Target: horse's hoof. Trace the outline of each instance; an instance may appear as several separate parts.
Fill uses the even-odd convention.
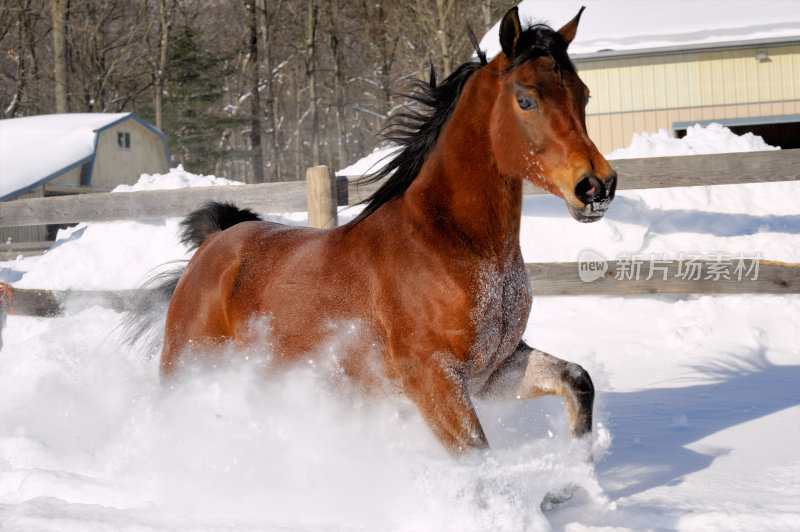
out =
[[[568,485],[547,493],[544,497],[540,505],[541,512],[548,512],[558,508],[573,498],[574,495],[578,489],[578,485]]]

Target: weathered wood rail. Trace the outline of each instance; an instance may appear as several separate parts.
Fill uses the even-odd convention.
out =
[[[527,263],[526,267],[534,296],[566,296],[589,295],[625,296],[638,295],[678,295],[701,294],[712,295],[767,294],[779,295],[800,294],[800,264],[761,260],[756,260],[756,267],[752,259],[747,259],[744,266],[751,271],[736,272],[736,258],[725,268],[720,268],[724,263],[713,260],[701,260],[693,263],[696,272],[687,272],[687,263],[675,260],[660,261],[651,277],[648,261],[643,261],[638,272],[633,271],[629,263],[625,268],[617,261],[608,261],[608,270],[598,279],[587,282],[581,280],[579,273],[580,263],[571,262],[551,263]]]
[[[619,173],[618,190],[625,190],[701,186],[800,180],[800,149],[687,156],[610,160],[612,167]],[[377,189],[380,183],[360,187],[352,182],[349,186],[349,204],[355,204],[364,199]],[[546,192],[525,181],[523,189],[525,195],[545,194]]]
[[[800,264],[759,260],[757,272],[743,272],[740,279],[733,270],[733,265],[719,278],[708,272],[721,263],[710,260],[702,260],[694,263],[700,273],[697,279],[688,279],[679,271],[686,266],[679,261],[672,260],[664,262],[650,279],[646,261],[638,275],[620,275],[619,261],[609,261],[607,271],[598,279],[587,282],[581,280],[579,273],[579,263],[571,262],[545,263],[527,263],[526,268],[534,296],[602,295],[607,296],[706,294],[710,295],[769,294],[779,295],[800,294]],[[128,310],[150,292],[144,289],[133,289],[112,291],[94,290],[83,291],[63,290],[37,290],[11,287],[13,291],[12,305],[16,314],[47,317],[60,315],[66,303],[79,299],[89,304],[96,303],[118,311]],[[747,267],[752,264],[748,258]]]
[[[14,226],[153,219],[184,216],[209,200],[229,201],[263,214],[304,211],[308,210],[308,188],[305,181],[209,187],[198,187],[186,189],[92,194],[0,202],[0,226]],[[612,165],[619,173],[619,190],[751,183],[800,180],[800,149],[789,150],[617,160],[612,161]],[[380,183],[360,186],[351,178],[338,177],[336,183],[337,206],[354,205],[362,201],[378,188]],[[545,193],[527,182],[523,191],[529,195]]]
[[[306,181],[269,183],[250,185],[239,185],[112,193],[98,193],[42,198],[35,198],[0,202],[0,226],[15,226],[134,220],[159,219],[184,216],[210,200],[234,202],[238,206],[251,209],[260,213],[277,213],[307,211],[308,205]]]
[[[600,278],[587,282],[580,279],[579,263],[527,263],[526,267],[534,297],[549,296],[603,295],[608,296],[705,294],[712,295],[765,294],[781,295],[800,294],[800,264],[757,260],[757,270],[753,271],[753,260],[747,261],[748,271],[735,272],[734,260],[724,272],[719,269],[720,261],[695,261],[697,279],[692,279],[693,275],[686,275],[686,264],[679,261],[660,261],[657,271],[650,275],[646,261],[639,272],[620,267],[619,261],[607,262],[608,268]],[[113,291],[92,290],[88,291],[56,290],[42,290],[15,288],[0,283],[0,347],[2,347],[2,330],[7,314],[44,317],[62,316],[67,304],[99,305],[121,312],[135,308],[142,299],[149,297],[149,290],[137,289]]]

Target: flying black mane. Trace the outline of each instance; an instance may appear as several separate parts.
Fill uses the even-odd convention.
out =
[[[369,184],[386,179],[382,186],[364,202],[366,206],[354,221],[354,225],[368,217],[383,205],[403,195],[419,173],[427,155],[433,147],[455,109],[463,88],[470,77],[487,63],[485,52],[481,51],[477,40],[471,29],[467,28],[470,39],[477,56],[477,61],[471,60],[461,65],[440,84],[436,85],[436,74],[432,63],[430,71],[430,81],[416,81],[411,93],[401,95],[419,104],[418,108],[408,107],[390,117],[380,136],[383,140],[387,140],[399,146],[400,150],[379,172],[365,176],[359,180],[359,184]],[[530,60],[544,56],[550,57],[559,69],[575,72],[567,54],[567,44],[559,33],[542,24],[531,26],[520,34],[516,49],[523,51],[514,57],[509,68],[513,69]]]
[[[485,53],[480,50],[474,33],[468,28],[469,36],[478,57],[478,61],[469,61],[461,65],[440,84],[436,85],[436,75],[434,67],[431,62],[429,82],[416,81],[410,93],[400,95],[420,104],[421,109],[408,107],[390,117],[380,136],[383,140],[387,140],[401,147],[400,151],[379,172],[365,176],[359,180],[359,184],[370,184],[388,177],[381,187],[364,202],[366,206],[354,221],[356,223],[366,218],[387,202],[402,196],[417,176],[427,155],[433,147],[449,119],[453,113],[463,88],[470,77],[487,63]]]

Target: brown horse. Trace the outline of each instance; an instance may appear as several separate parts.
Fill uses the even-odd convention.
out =
[[[170,299],[160,366],[163,379],[179,374],[185,361],[219,360],[237,349],[267,344],[275,365],[313,358],[335,357],[337,371],[371,390],[398,389],[412,401],[442,444],[454,454],[488,446],[470,397],[530,398],[545,394],[561,395],[569,410],[571,436],[578,437],[592,431],[593,387],[589,375],[579,366],[531,348],[521,341],[531,306],[531,291],[519,245],[523,178],[564,199],[572,217],[585,223],[601,219],[613,198],[617,176],[586,134],[584,110],[590,95],[567,56],[567,47],[574,38],[581,13],[557,32],[542,24],[522,29],[515,7],[503,17],[500,31],[501,53],[489,63],[478,49],[478,61],[465,63],[438,86],[434,75],[413,96],[421,106],[397,116],[389,136],[402,145],[401,151],[375,179],[389,177],[358,217],[344,226],[324,231],[262,222],[252,212],[213,202],[184,220],[184,241],[199,247],[181,275],[162,283],[161,292]]]

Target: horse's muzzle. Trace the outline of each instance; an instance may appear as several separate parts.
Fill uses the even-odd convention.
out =
[[[587,175],[576,184],[574,191],[575,197],[583,203],[583,207],[576,207],[568,203],[568,207],[571,215],[577,220],[584,223],[590,223],[600,220],[607,212],[614,197],[617,183],[617,174],[614,172],[603,182],[593,174]]]

